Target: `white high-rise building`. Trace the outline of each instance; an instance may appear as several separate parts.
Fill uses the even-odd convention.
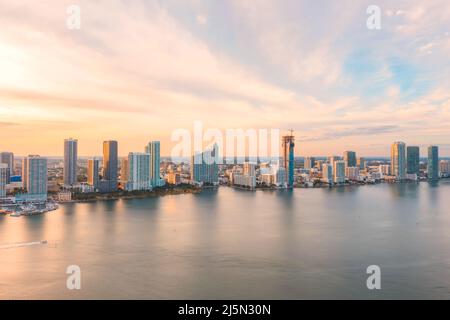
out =
[[[74,186],[77,182],[77,152],[78,140],[70,138],[64,140],[64,186]]]
[[[358,180],[359,176],[359,167],[346,167],[345,169],[345,173],[346,177],[350,180]]]
[[[345,181],[345,161],[339,160],[333,162],[333,179],[334,183],[344,183]]]
[[[128,165],[129,171],[128,176],[127,189],[128,191],[141,190],[149,190],[152,188],[151,179],[150,168],[151,160],[150,162],[151,155],[147,153],[132,153],[134,152],[128,154]]]
[[[330,183],[330,185],[333,181],[333,169],[332,165],[327,163],[323,163],[322,166],[322,181],[326,183]]]

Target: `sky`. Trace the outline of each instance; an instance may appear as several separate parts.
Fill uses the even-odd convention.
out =
[[[204,128],[232,129],[241,128],[295,130],[296,154],[304,156],[341,154],[345,150],[353,150],[363,156],[387,156],[392,142],[403,141],[408,145],[420,145],[424,156],[428,145],[439,145],[441,156],[450,156],[450,7],[447,0],[370,1],[350,0],[331,1],[265,0],[157,0],[94,0],[10,1],[0,0],[0,151],[12,151],[18,155],[37,154],[52,156],[63,155],[63,139],[71,137],[79,139],[79,156],[101,155],[103,140],[118,140],[121,156],[133,151],[142,152],[149,140],[161,140],[161,155],[170,155],[175,142],[170,140],[173,132],[181,128],[192,130],[195,121],[201,121]],[[380,29],[369,29],[366,24],[370,15],[366,12],[368,5],[377,5],[381,10]],[[80,29],[69,29],[66,22],[74,15],[66,10],[72,3],[80,7]]]

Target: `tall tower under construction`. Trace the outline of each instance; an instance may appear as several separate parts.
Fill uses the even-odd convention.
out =
[[[289,187],[292,187],[294,183],[294,156],[295,138],[293,134],[293,129],[292,131],[291,129],[289,134],[282,137],[283,149],[283,156],[284,166],[286,170],[287,174],[287,182]]]

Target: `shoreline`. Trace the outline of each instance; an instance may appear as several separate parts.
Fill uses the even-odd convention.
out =
[[[75,195],[74,199],[67,201],[55,201],[60,204],[75,203],[84,203],[100,201],[104,201],[119,200],[123,199],[127,200],[136,199],[142,199],[155,197],[159,197],[171,195],[194,194],[200,193],[203,190],[199,188],[176,188],[172,189],[158,189],[151,191],[141,191],[133,194],[133,193],[122,192],[106,194],[101,194],[97,193],[91,194],[84,194],[85,198],[79,198]]]

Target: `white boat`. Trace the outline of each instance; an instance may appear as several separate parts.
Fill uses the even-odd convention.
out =
[[[10,216],[11,217],[20,217],[21,216],[21,212],[16,211],[16,212],[11,213]]]

